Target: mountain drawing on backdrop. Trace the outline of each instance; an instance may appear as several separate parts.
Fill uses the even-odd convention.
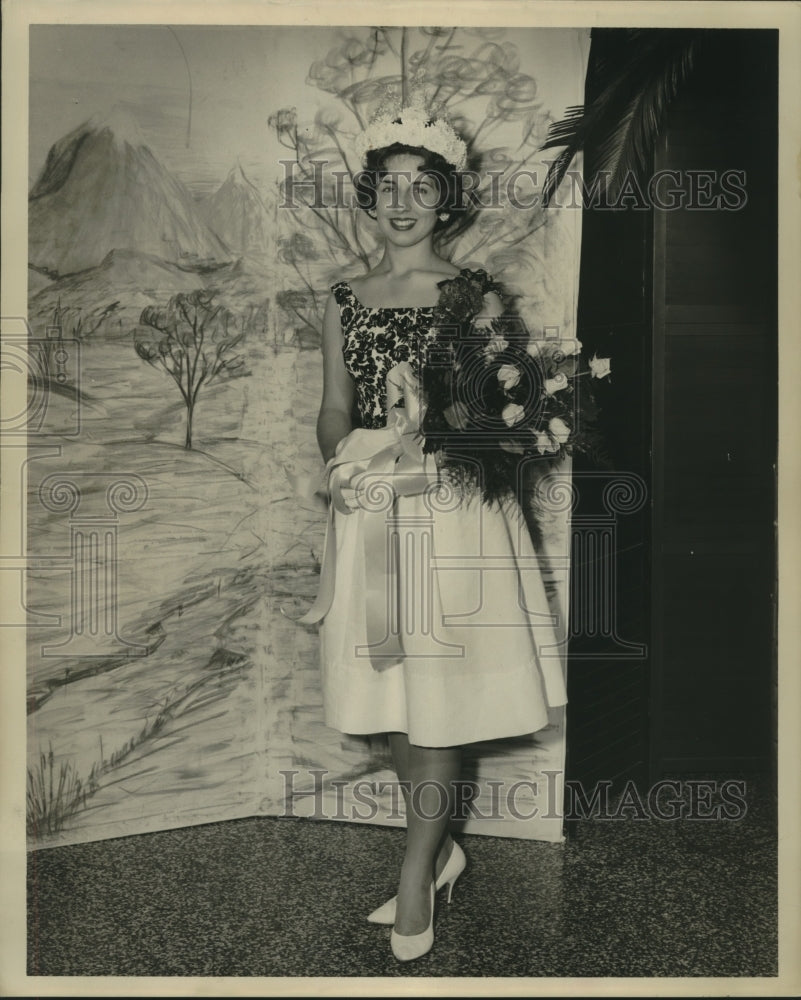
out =
[[[180,292],[188,293],[203,285],[197,274],[155,256],[131,250],[111,250],[98,266],[65,275],[42,286],[29,286],[28,318],[40,329],[53,317],[57,309],[62,312],[67,334],[75,334],[71,328],[74,311],[80,309],[85,317],[99,316],[112,303],[117,303],[112,318],[127,335],[137,324],[144,307],[163,303],[170,296]],[[106,321],[100,328],[105,335],[110,335],[115,328]]]
[[[49,151],[44,168],[29,194],[29,265],[54,275],[69,274],[99,265],[111,250],[133,250],[186,266],[216,266],[232,259],[225,243],[209,228],[189,190],[158,161],[143,139],[134,120],[126,112],[116,111],[106,118],[92,118],[56,142]]]
[[[261,254],[268,250],[269,234],[274,226],[259,191],[246,176],[241,166],[238,162],[230,171],[226,179],[216,192],[199,204],[209,228],[233,251],[240,254],[254,253]]]

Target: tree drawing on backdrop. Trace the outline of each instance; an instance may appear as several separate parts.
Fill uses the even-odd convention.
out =
[[[423,89],[429,102],[448,117],[468,143],[468,167],[481,176],[472,193],[473,207],[441,250],[458,265],[480,260],[492,271],[516,270],[529,254],[528,240],[551,219],[538,199],[537,161],[552,118],[538,99],[537,80],[521,70],[518,46],[503,39],[505,29],[374,27],[362,30],[350,29],[326,55],[310,65],[307,82],[332,96],[332,102],[317,113],[313,122],[300,122],[295,108],[282,108],[269,117],[269,124],[288,153],[281,193],[293,234],[282,241],[280,257],[292,271],[292,284],[284,293],[283,307],[306,325],[321,326],[322,289],[338,274],[366,272],[376,260],[378,247],[368,220],[356,205],[343,206],[343,192],[351,192],[353,175],[361,168],[352,151],[352,139],[366,127],[373,113],[392,90],[405,105],[412,89]],[[516,177],[515,197],[527,208],[520,212],[499,196]],[[477,212],[495,201],[504,206]]]
[[[145,307],[139,321],[151,331],[151,337],[137,335],[134,342],[137,354],[145,361],[155,367],[160,366],[176,383],[186,406],[187,414],[185,448],[191,449],[194,410],[201,388],[217,380],[225,373],[229,374],[242,366],[243,357],[230,352],[244,337],[244,332],[232,330],[237,322],[232,313],[222,305],[213,301],[215,292],[202,289],[189,293],[180,293],[172,297],[165,309],[154,306]]]
[[[294,272],[293,278],[298,282],[298,286],[280,291],[276,297],[276,302],[294,328],[290,341],[293,345],[303,347],[317,347],[321,343],[317,323],[320,313],[320,297],[315,287],[312,265],[321,258],[315,240],[304,232],[295,231],[289,236],[278,239],[277,259]]]

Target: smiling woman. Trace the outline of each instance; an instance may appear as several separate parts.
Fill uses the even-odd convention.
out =
[[[439,154],[428,149],[399,142],[395,142],[383,149],[368,151],[364,170],[355,177],[358,204],[373,218],[378,220],[382,233],[386,224],[397,232],[412,229],[416,223],[423,223],[427,233],[432,232],[440,239],[452,237],[468,210],[463,197],[460,174]],[[424,226],[416,225],[418,237]]]
[[[464,855],[448,834],[464,745],[532,733],[548,725],[548,708],[566,703],[562,669],[542,651],[557,646],[540,567],[513,493],[489,504],[480,483],[454,474],[447,447],[435,451],[425,445],[426,372],[443,364],[455,380],[459,361],[438,346],[437,328],[469,320],[484,329],[504,312],[497,285],[486,273],[459,269],[437,253],[437,244],[464,215],[457,165],[466,163],[466,146],[445,122],[430,121],[431,149],[418,144],[419,123],[413,113],[407,130],[403,111],[391,123],[394,141],[379,149],[367,139],[366,168],[358,180],[360,204],[376,222],[384,253],[376,266],[361,278],[336,282],[326,308],[323,335],[324,387],[317,427],[332,502],[319,597],[307,621],[320,621],[325,723],[347,734],[386,733],[406,803],[407,843],[397,896],[370,914],[371,922],[393,924],[391,951],[400,962],[416,958],[432,949],[435,890],[454,883],[465,867]],[[490,589],[482,581],[487,558],[499,560]],[[474,353],[483,371],[489,359]],[[361,426],[353,427],[354,403]],[[442,572],[440,564],[463,572]]]

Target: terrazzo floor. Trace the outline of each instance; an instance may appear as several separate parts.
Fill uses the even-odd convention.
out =
[[[468,869],[455,886],[452,906],[438,896],[435,949],[419,960],[399,966],[389,951],[389,929],[365,922],[367,912],[394,892],[405,839],[402,830],[287,818],[254,818],[29,853],[28,975],[150,976],[553,977],[773,976],[777,975],[776,834],[771,796],[755,797],[742,820],[586,820],[579,824],[577,836],[561,845],[472,835],[459,838],[468,856]]]

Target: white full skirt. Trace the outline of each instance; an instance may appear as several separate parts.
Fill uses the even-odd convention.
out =
[[[335,511],[333,524],[336,565],[334,599],[320,627],[323,692],[326,724],[347,734],[405,732],[416,745],[442,747],[532,733],[548,725],[548,708],[566,704],[562,654],[557,636],[566,632],[549,607],[539,562],[518,505],[487,507],[477,498],[433,505],[428,495],[397,496],[390,510],[380,513],[359,509],[348,515]],[[368,639],[368,591],[379,580],[383,612],[377,633],[388,641],[376,644],[374,622]],[[393,539],[397,547],[395,563],[388,562]],[[379,518],[366,533],[366,518]]]

